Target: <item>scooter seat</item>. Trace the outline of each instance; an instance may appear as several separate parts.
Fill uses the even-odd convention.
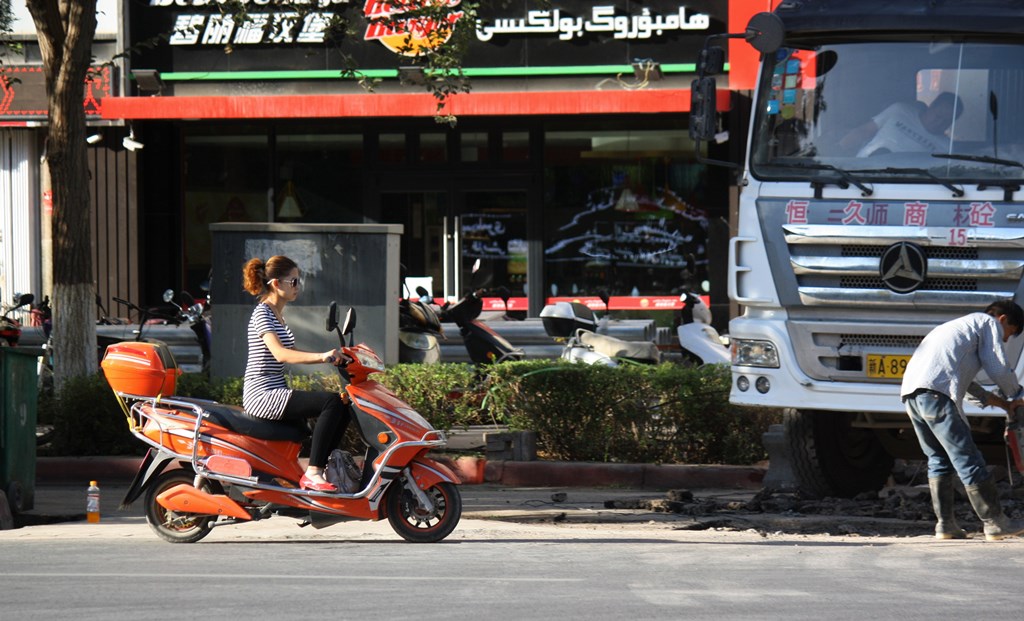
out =
[[[624,358],[646,363],[660,363],[661,355],[655,343],[647,341],[626,341],[613,337],[598,334],[584,330],[577,331],[579,341],[586,346],[590,347],[596,352],[614,358]]]
[[[306,426],[288,422],[260,419],[247,414],[242,408],[201,399],[179,397],[175,397],[176,400],[191,403],[199,406],[209,414],[210,421],[237,433],[259,439],[268,440],[281,440],[297,442],[301,442],[310,434]]]

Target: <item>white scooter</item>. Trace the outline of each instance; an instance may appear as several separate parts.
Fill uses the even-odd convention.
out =
[[[680,295],[680,301],[685,304],[682,314],[682,321],[678,327],[677,334],[684,359],[693,364],[698,365],[724,363],[728,365],[731,361],[730,349],[726,343],[727,337],[722,337],[712,325],[712,317],[710,309],[701,296],[689,291]]]
[[[647,364],[658,364],[662,357],[655,343],[647,341],[640,342],[624,340],[598,333],[600,323],[590,308],[580,303],[558,302],[544,307],[540,314],[546,333],[557,340],[566,342],[561,357],[567,361],[606,366],[619,366],[619,360],[626,360]],[[606,295],[601,295],[602,299],[607,309],[608,299]],[[600,322],[607,321],[605,316]]]

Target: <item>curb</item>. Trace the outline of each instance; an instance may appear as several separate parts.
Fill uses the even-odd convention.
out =
[[[623,464],[590,462],[499,461],[486,463],[484,481],[514,487],[622,487],[638,489],[717,488],[759,489],[765,474],[765,468],[757,466],[689,465]]]
[[[513,487],[623,487],[640,489],[707,488],[760,489],[767,468],[760,466],[627,464],[592,462],[510,461],[491,461],[474,457],[441,457],[441,461],[455,472],[465,484],[489,483]],[[107,457],[37,457],[36,484],[75,484],[91,480],[103,482],[131,482],[143,458],[135,456],[111,456]]]

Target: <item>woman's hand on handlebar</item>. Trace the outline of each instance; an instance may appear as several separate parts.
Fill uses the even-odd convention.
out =
[[[351,362],[351,358],[343,353],[340,348],[323,353],[322,358],[323,362],[337,366],[344,366]]]

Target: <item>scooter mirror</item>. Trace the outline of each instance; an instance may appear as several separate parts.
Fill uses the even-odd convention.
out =
[[[422,286],[417,286],[416,289],[417,297],[418,295],[420,301],[427,304],[432,303],[433,299],[429,292]]]
[[[474,263],[472,267],[471,272],[474,274],[479,271],[479,270],[481,266],[481,261],[478,257]]]
[[[338,326],[337,321],[337,305],[335,301],[332,301],[330,304],[325,326],[326,327],[326,331],[330,332],[336,330]]]
[[[351,334],[354,330],[356,325],[356,314],[354,309],[350,307],[347,312],[345,318],[342,329],[342,334],[345,335]]]
[[[162,293],[162,298],[165,303],[171,303],[174,298],[174,291],[171,289],[167,289]]]
[[[16,301],[17,302],[16,307],[28,305],[34,302],[34,294],[30,293],[26,293],[19,296]]]

